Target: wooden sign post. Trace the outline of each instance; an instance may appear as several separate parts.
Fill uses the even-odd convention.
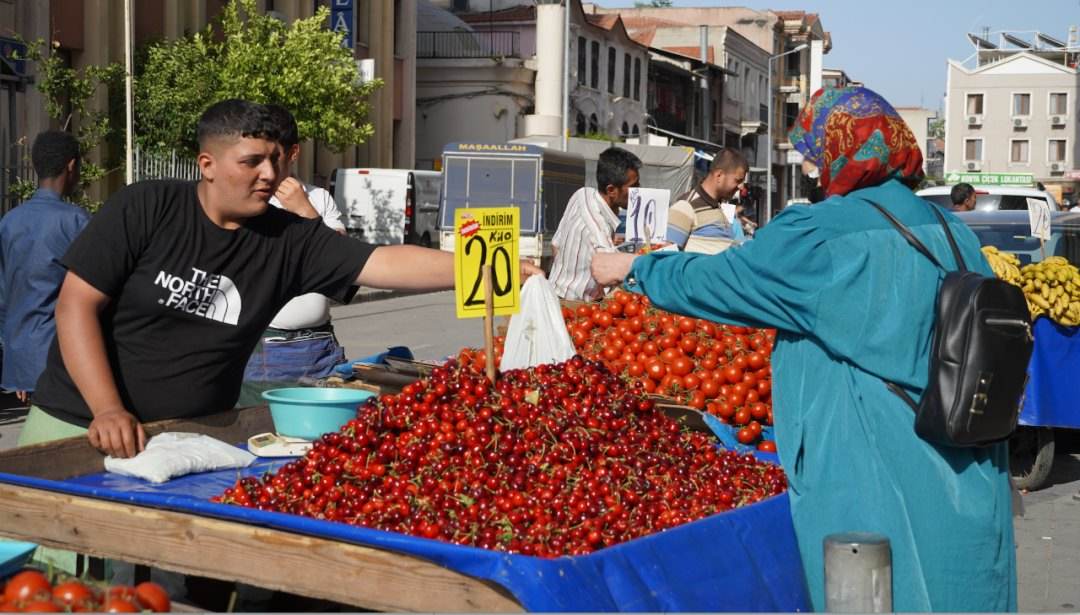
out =
[[[491,264],[484,264],[483,269],[483,278],[485,309],[483,329],[486,364],[486,373],[490,382],[494,385],[496,378],[494,338],[494,299],[492,285],[492,268]]]

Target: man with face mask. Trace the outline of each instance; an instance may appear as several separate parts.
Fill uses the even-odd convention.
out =
[[[698,186],[678,198],[671,206],[668,213],[667,239],[684,251],[711,254],[722,252],[745,237],[740,223],[734,224],[722,210],[720,203],[731,199],[745,180],[748,170],[748,162],[742,154],[735,149],[725,148],[716,153],[708,173]]]

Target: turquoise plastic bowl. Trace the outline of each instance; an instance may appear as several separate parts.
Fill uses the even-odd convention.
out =
[[[293,388],[275,389],[263,392],[262,397],[268,401],[276,433],[283,436],[313,440],[328,432],[334,432],[356,416],[357,406],[375,394],[370,391],[344,388],[324,388],[299,387]]]

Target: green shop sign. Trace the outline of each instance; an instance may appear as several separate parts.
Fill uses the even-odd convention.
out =
[[[952,184],[961,183],[967,183],[976,185],[1007,186],[1034,186],[1034,178],[1033,174],[1027,173],[982,173],[960,172],[951,172],[946,174],[945,179],[946,183]]]

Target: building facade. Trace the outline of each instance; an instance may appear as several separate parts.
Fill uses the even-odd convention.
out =
[[[938,121],[938,113],[934,110],[918,107],[896,107],[897,112],[912,131],[923,155],[923,169],[928,178],[941,177],[940,169],[932,163],[940,159],[935,157],[940,153],[931,143],[931,123]]]
[[[357,59],[374,58],[376,76],[386,84],[372,96],[367,120],[374,125],[374,134],[368,142],[337,153],[320,146],[304,148],[298,171],[303,178],[325,186],[333,169],[344,166],[413,167],[415,132],[415,85],[416,0],[351,0],[354,53]],[[124,61],[124,26],[123,3],[112,0],[4,0],[0,2],[0,29],[5,37],[17,35],[28,41],[40,39],[56,42],[50,52],[61,54],[69,66],[76,68]],[[136,47],[155,40],[176,38],[203,28],[218,15],[227,0],[139,0],[133,3],[133,34]],[[11,104],[17,127],[13,134],[4,130],[8,143],[28,139],[55,124],[45,113],[43,98],[30,84],[11,98],[4,96],[4,118]],[[257,0],[257,8],[289,21],[312,16],[319,4],[329,6],[332,0]],[[115,173],[116,178],[96,196],[102,197],[122,183],[122,173]],[[94,102],[104,108],[107,94],[101,91]],[[33,65],[26,67],[29,75],[34,73]],[[90,155],[100,157],[100,151]]]
[[[968,35],[977,49],[973,66],[950,60],[948,67],[948,91],[946,100],[945,172],[1030,173],[1060,200],[1064,198],[1075,202],[1080,174],[1080,127],[1078,123],[1080,76],[1077,69],[1080,48],[1041,34],[1033,42],[1010,34],[1000,46],[980,37]]]

